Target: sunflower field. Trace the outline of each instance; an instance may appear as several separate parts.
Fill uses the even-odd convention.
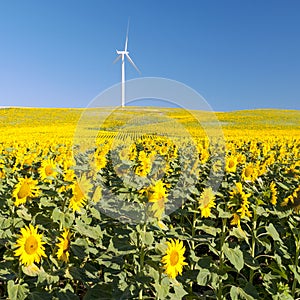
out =
[[[0,147],[0,299],[7,299],[260,299],[300,299],[300,111],[260,110],[215,113],[222,130],[222,138],[205,134],[206,123],[215,128],[216,124],[203,112],[192,112],[195,117],[180,109],[160,109],[159,115],[164,114],[166,119],[151,123],[145,116],[142,125],[136,121],[141,112],[145,115],[152,109],[127,107],[107,118],[104,110],[100,129],[92,116],[100,113],[90,110],[88,123],[82,122],[83,109],[56,109],[12,108],[0,109],[0,117],[2,125]],[[201,126],[196,123],[201,119]]]

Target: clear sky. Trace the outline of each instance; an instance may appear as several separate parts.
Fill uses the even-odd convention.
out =
[[[52,0],[47,1],[29,0],[24,1],[0,0],[0,106],[10,105],[48,107],[85,107],[96,95],[120,81],[121,77],[121,63],[112,64],[116,56],[115,49],[123,50],[128,17],[130,17],[129,44],[128,48],[132,58],[141,71],[141,76],[128,63],[126,67],[126,79],[141,77],[163,77],[179,81],[198,91],[216,111],[225,111],[258,108],[275,108],[300,109],[300,0],[189,0],[185,1],[167,0],[112,1],[90,0]]]

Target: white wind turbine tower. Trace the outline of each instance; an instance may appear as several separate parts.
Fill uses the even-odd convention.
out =
[[[122,65],[122,71],[121,76],[122,74],[121,81],[121,107],[124,107],[125,105],[125,56],[135,69],[140,73],[141,73],[131,58],[130,59],[129,53],[127,50],[128,43],[128,39],[129,21],[128,23],[126,36],[125,45],[125,49],[123,50],[116,50],[117,54],[119,55],[114,62],[115,64],[121,57]]]

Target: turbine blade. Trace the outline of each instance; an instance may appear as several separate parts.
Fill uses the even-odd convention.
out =
[[[140,70],[138,68],[128,54],[126,54],[126,56],[129,61],[132,65],[137,71],[140,75],[141,74]]]
[[[121,57],[121,55],[119,55],[113,62],[114,65]]]
[[[128,22],[126,35],[125,46],[125,50],[123,51],[127,51],[128,44],[128,40],[129,26],[129,20],[128,18]]]

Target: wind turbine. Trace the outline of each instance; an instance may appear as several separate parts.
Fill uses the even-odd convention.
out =
[[[115,59],[114,63],[116,63],[120,58],[122,62],[121,67],[122,65],[121,71],[122,69],[121,78],[121,107],[125,107],[125,56],[132,65],[138,72],[139,73],[141,73],[131,58],[130,59],[129,53],[127,49],[128,43],[128,38],[129,24],[129,20],[128,22],[127,31],[126,35],[125,46],[124,50],[116,50],[118,57]]]

